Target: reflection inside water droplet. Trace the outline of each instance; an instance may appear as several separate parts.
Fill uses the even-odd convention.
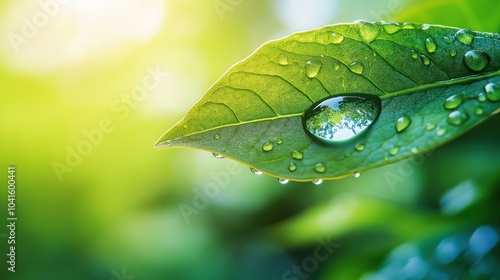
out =
[[[476,72],[481,71],[487,67],[490,61],[490,56],[486,53],[482,51],[476,50],[472,50],[467,52],[464,56],[463,61],[467,68]]]
[[[381,103],[380,98],[371,95],[361,94],[356,95],[350,95],[331,97],[313,105],[303,114],[303,124],[306,131],[316,139],[329,143],[336,143],[346,141],[352,139],[357,135],[367,130],[370,126],[379,116],[381,109]]]

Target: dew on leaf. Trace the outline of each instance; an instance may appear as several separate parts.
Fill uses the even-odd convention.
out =
[[[322,64],[321,62],[316,60],[311,60],[313,61],[308,61],[306,64],[306,74],[308,78],[315,78],[318,74],[322,66]]]
[[[360,75],[363,74],[364,69],[364,65],[360,62],[352,62],[349,66],[349,67],[352,72]]]
[[[422,54],[421,56],[420,54],[420,58],[423,64],[427,66],[430,65],[430,61],[431,62],[429,58],[430,57],[426,57],[428,56]]]
[[[370,43],[374,41],[378,36],[380,34],[380,30],[378,26],[373,23],[365,21],[357,21],[356,23],[358,24],[359,28],[359,33],[361,37],[366,43]]]
[[[363,151],[365,148],[365,144],[359,144],[355,146],[355,150],[358,151]]]
[[[278,59],[278,63],[283,66],[288,65],[288,57],[286,55],[282,54],[281,54]]]
[[[263,151],[268,152],[273,150],[274,146],[275,145],[271,142],[267,142],[263,144],[262,149]]]
[[[467,45],[471,45],[474,39],[474,36],[472,32],[466,29],[461,29],[457,31],[455,35],[455,39],[463,44]]]
[[[394,156],[398,154],[399,152],[399,147],[396,146],[389,149],[389,154],[392,156]]]
[[[303,158],[303,153],[300,152],[295,150],[292,150],[291,155],[292,158],[298,160],[302,160]]]
[[[326,167],[323,164],[319,163],[314,166],[314,171],[318,172],[319,173],[324,173],[326,171]]]
[[[457,110],[452,112],[448,115],[448,122],[453,125],[458,125],[456,126],[463,124],[469,117],[467,113]]]
[[[427,130],[425,131],[430,131],[435,129],[436,127],[436,125],[431,123],[427,123],[425,129]]]
[[[215,157],[214,158],[218,159],[222,159],[225,157],[221,155],[216,153],[213,153],[211,154]]]
[[[415,29],[415,25],[411,23],[406,22],[404,23],[403,24],[403,29],[409,30],[414,29]]]
[[[288,167],[289,171],[294,172],[297,170],[297,166],[296,164],[292,162],[293,163],[290,163]]]
[[[454,42],[454,37],[452,36],[444,36],[443,39],[444,42],[448,44],[450,44]]]
[[[477,106],[474,111],[477,116],[479,116],[484,114],[484,110],[481,106]]]
[[[417,59],[419,55],[418,54],[415,50],[412,50],[412,55],[411,55],[413,59]]]
[[[421,29],[424,30],[428,30],[430,27],[430,25],[428,24],[422,24]]]
[[[400,118],[396,121],[396,128],[397,132],[401,132],[408,128],[411,123],[411,118],[408,116],[404,116]]]
[[[460,95],[453,95],[447,98],[444,104],[444,108],[450,110],[458,108],[459,106],[463,104],[466,98],[465,97],[463,94],[458,94]]]
[[[445,128],[438,128],[436,131],[436,135],[439,136],[443,136],[447,132]]]
[[[313,180],[312,183],[316,185],[320,185],[324,182],[323,181],[322,179],[315,179],[317,180]]]
[[[217,132],[214,136],[215,141],[216,140],[219,140],[220,138],[220,136]]]
[[[283,185],[288,183],[290,181],[288,179],[280,178],[278,178],[278,182],[281,184],[283,184]]]
[[[393,34],[401,30],[401,26],[397,23],[383,23],[383,27],[385,32],[388,34]]]
[[[492,102],[495,102],[500,100],[500,85],[495,83],[490,83],[485,86],[486,96],[487,99]]]
[[[280,145],[283,144],[283,140],[284,139],[280,138],[278,140],[277,138],[276,144]]]
[[[481,71],[487,67],[490,61],[490,56],[485,52],[477,50],[472,50],[467,52],[464,56],[463,61],[467,68],[476,72]]]
[[[263,173],[262,171],[255,169],[252,167],[250,167],[250,170],[253,174],[258,175],[262,175]]]
[[[449,53],[451,57],[456,57],[456,56],[458,53],[458,51],[454,49],[452,50],[450,50]]]
[[[360,172],[355,172],[353,175],[354,178],[358,178],[361,177],[362,173]]]
[[[477,97],[478,101],[481,102],[485,102],[487,99],[486,93],[484,92],[480,92]]]
[[[312,136],[316,139],[328,143],[337,143],[350,140],[359,134],[367,130],[370,126],[378,117],[381,110],[381,103],[379,97],[362,94],[356,95],[346,95],[330,97],[311,106],[303,115],[303,121],[304,129]]]
[[[335,44],[339,44],[343,42],[344,38],[344,36],[340,34],[336,33],[332,33],[331,36],[331,43]]]
[[[411,153],[415,154],[419,153],[419,149],[415,147],[412,147],[410,151],[411,151]]]
[[[429,53],[433,53],[436,52],[437,48],[437,45],[434,39],[430,37],[426,39],[425,43],[426,49]]]

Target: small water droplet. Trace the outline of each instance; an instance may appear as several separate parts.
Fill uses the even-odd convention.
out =
[[[450,50],[449,53],[451,57],[456,57],[456,56],[458,53],[458,51],[454,49],[452,50]]]
[[[428,24],[423,24],[421,28],[423,30],[428,30],[430,27],[430,25]]]
[[[474,34],[470,31],[466,29],[461,29],[457,31],[455,35],[455,39],[463,44],[467,45],[471,45],[474,39]]]
[[[346,158],[349,158],[352,154],[351,153],[347,153],[343,156]]]
[[[415,147],[412,147],[411,149],[411,153],[414,154],[415,154],[419,153],[419,149]]]
[[[290,181],[288,179],[280,178],[278,178],[278,182],[281,184],[283,184],[283,185],[288,183]]]
[[[484,110],[481,106],[477,106],[475,109],[475,113],[478,117],[479,116],[484,114]]]
[[[331,43],[335,44],[339,44],[343,42],[344,38],[344,36],[340,34],[336,33],[332,32],[334,33],[331,33]]]
[[[460,95],[453,95],[447,98],[444,104],[444,108],[450,110],[458,108],[459,106],[463,104],[466,99],[464,95],[462,94],[458,94]]]
[[[418,54],[415,50],[412,50],[412,55],[411,55],[413,59],[417,59],[419,55]]]
[[[384,161],[389,161],[389,157],[385,156],[384,159]]]
[[[324,182],[323,181],[322,179],[315,179],[317,180],[313,180],[312,183],[316,185],[320,185]]]
[[[217,132],[214,136],[215,141],[216,140],[219,140],[220,138],[220,136]]]
[[[467,113],[463,112],[457,110],[452,112],[448,115],[448,122],[453,125],[460,125],[468,119],[469,117]]]
[[[326,167],[323,164],[319,163],[314,166],[314,171],[318,172],[319,173],[324,173],[326,171]]]
[[[414,29],[415,29],[415,25],[411,23],[406,22],[404,23],[403,24],[403,29],[409,30]]]
[[[431,123],[427,123],[426,128],[425,127],[426,131],[430,131],[435,129],[436,127],[436,125]]]
[[[361,37],[366,43],[370,43],[374,41],[378,36],[380,34],[380,30],[378,26],[373,23],[365,21],[357,21],[356,23],[358,24],[359,28],[359,33]]]
[[[401,132],[408,128],[411,123],[411,118],[408,116],[404,116],[400,118],[396,121],[396,128],[397,132]]]
[[[283,144],[283,139],[282,138],[278,138],[276,142],[276,144],[280,145]]]
[[[362,173],[360,172],[355,172],[353,175],[354,178],[358,178],[361,177]]]
[[[295,150],[292,150],[291,155],[292,158],[298,160],[302,160],[303,158],[303,153],[300,152]]]
[[[425,55],[421,54],[420,57],[421,60],[423,64],[427,66],[430,65],[430,61],[431,62],[429,58],[430,57],[428,57]]]
[[[482,70],[487,67],[490,61],[490,56],[486,53],[482,51],[476,50],[473,50],[469,51],[465,54],[463,59],[464,63],[469,69],[477,72]]]
[[[479,93],[477,98],[479,102],[485,102],[487,100],[486,93],[482,92]]]
[[[363,74],[364,69],[364,65],[362,63],[358,62],[352,62],[349,66],[349,67],[352,72],[360,75]]]
[[[251,167],[250,166],[250,170],[253,174],[258,175],[263,175],[263,172],[258,170]]]
[[[290,163],[288,167],[289,171],[294,172],[297,170],[297,166],[296,164],[292,162],[293,163]]]
[[[278,59],[278,63],[283,66],[288,65],[288,58],[285,54],[281,54]]]
[[[315,138],[321,141],[329,143],[336,143],[346,141],[352,139],[357,135],[367,130],[370,126],[378,117],[380,113],[381,107],[380,99],[375,96],[363,94],[350,95],[330,97],[324,100],[314,104],[303,114],[303,126],[308,133]]]
[[[389,149],[389,154],[392,156],[394,156],[398,154],[399,152],[399,147],[396,146]]]
[[[442,136],[446,133],[446,129],[444,128],[438,128],[436,131],[436,135],[438,136]]]
[[[213,153],[211,154],[215,157],[214,158],[218,159],[222,159],[225,157],[221,155],[216,153]]]
[[[357,145],[356,144],[355,149],[357,151],[363,151],[365,148],[365,144],[362,143]]]
[[[308,61],[306,64],[306,74],[308,78],[315,78],[318,74],[322,66],[322,64],[320,61],[314,60],[312,61]]]
[[[426,39],[425,44],[426,48],[429,53],[433,53],[436,52],[437,48],[437,45],[434,39],[429,37],[429,38]]]
[[[454,37],[452,36],[444,36],[443,39],[444,42],[448,44],[450,44],[454,42]]]
[[[268,152],[273,150],[274,146],[275,145],[271,142],[267,142],[265,143],[264,143],[262,147],[263,151]]]
[[[334,60],[333,65],[334,70],[339,70],[340,68],[340,63],[339,63],[335,61]]]
[[[383,25],[384,31],[388,34],[393,34],[401,30],[401,26],[397,23],[384,23]]]
[[[494,102],[499,101],[500,99],[500,85],[495,83],[490,83],[485,86],[486,96],[489,101]]]

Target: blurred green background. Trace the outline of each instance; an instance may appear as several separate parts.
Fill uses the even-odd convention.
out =
[[[458,139],[428,154],[367,172],[360,177],[324,182],[320,187],[309,183],[278,184],[274,178],[253,175],[246,167],[226,159],[214,159],[210,153],[189,149],[155,150],[151,147],[157,138],[178,120],[226,69],[249,54],[265,41],[296,32],[329,24],[360,19],[443,24],[483,31],[500,32],[500,2],[493,0],[472,1],[352,0],[196,0],[181,1],[159,0],[70,0],[13,1],[0,1],[0,101],[1,142],[0,159],[3,172],[0,195],[0,279],[116,279],[445,279],[500,279],[499,219],[500,215],[500,117],[494,117]],[[7,272],[7,168],[10,164],[17,167],[16,273]],[[212,190],[208,197],[199,194]]]

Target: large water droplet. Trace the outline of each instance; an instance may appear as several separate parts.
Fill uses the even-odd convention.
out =
[[[428,56],[422,54],[421,56],[420,54],[420,58],[423,64],[427,66],[430,65],[430,61],[431,62],[429,58],[430,57],[426,57]]]
[[[482,51],[476,50],[472,50],[467,52],[464,56],[463,60],[465,65],[471,70],[476,71],[481,71],[488,66],[488,65],[490,61],[490,56],[486,53]]]
[[[401,25],[400,27],[398,23],[384,23],[383,25],[384,31],[388,34],[393,34],[401,30]]]
[[[490,83],[485,86],[486,96],[489,101],[494,102],[499,101],[500,99],[500,85],[495,83]]]
[[[365,144],[362,143],[357,145],[356,144],[355,149],[357,151],[363,151],[365,148]]]
[[[225,157],[221,155],[216,153],[213,153],[211,154],[215,157],[214,158],[218,159],[222,159]]]
[[[253,174],[258,175],[263,175],[263,172],[258,170],[251,167],[250,166],[250,170]]]
[[[326,167],[323,164],[319,163],[314,166],[314,171],[318,172],[319,173],[324,173],[326,171]]]
[[[463,44],[467,45],[471,45],[474,39],[474,34],[470,31],[465,29],[461,29],[457,31],[455,35],[455,39]]]
[[[282,54],[281,54],[278,59],[278,63],[281,65],[286,66],[284,65],[288,65],[288,57],[286,55]]]
[[[450,110],[458,108],[459,106],[463,104],[466,98],[465,97],[463,94],[458,94],[460,95],[453,95],[447,98],[444,104],[444,108]]]
[[[268,152],[273,150],[274,146],[275,145],[271,142],[267,142],[263,144],[262,149],[263,151]]]
[[[336,33],[332,33],[331,39],[331,43],[335,44],[339,44],[343,42],[344,38],[344,36],[340,34]]]
[[[426,48],[429,53],[433,53],[436,52],[437,48],[437,45],[434,39],[429,37],[429,38],[426,39],[425,44]]]
[[[303,153],[295,150],[292,150],[291,155],[292,158],[298,160],[302,160],[303,158]]]
[[[280,178],[278,178],[278,182],[281,184],[286,184],[290,181],[288,179]]]
[[[320,185],[324,182],[323,181],[322,179],[315,179],[317,180],[313,180],[312,183],[316,185]]]
[[[308,61],[306,64],[306,74],[308,78],[315,78],[318,74],[322,66],[322,64],[321,62],[316,60],[311,60],[313,61]]]
[[[350,95],[330,97],[311,106],[303,115],[303,124],[306,131],[311,135],[317,139],[329,143],[336,143],[349,140],[366,130],[379,116],[381,109],[381,102],[379,98],[375,96],[364,94],[358,94],[356,95]]]
[[[408,128],[411,123],[411,118],[408,116],[404,116],[400,118],[396,121],[396,129],[398,132],[402,132],[403,131],[407,128]]]
[[[374,41],[378,36],[380,34],[380,30],[378,26],[370,22],[364,21],[357,21],[356,23],[358,24],[359,28],[359,32],[361,37],[366,43],[370,43]]]
[[[293,163],[290,163],[288,167],[289,171],[294,172],[297,170],[297,166],[296,164],[292,162]]]
[[[448,122],[453,125],[460,125],[468,119],[469,117],[467,113],[460,111],[457,110],[450,113],[448,117]]]
[[[349,66],[349,67],[352,72],[360,75],[363,74],[364,69],[364,65],[362,63],[358,62],[352,62]]]
[[[392,156],[394,156],[398,154],[399,152],[399,147],[396,146],[389,149],[389,154]]]

